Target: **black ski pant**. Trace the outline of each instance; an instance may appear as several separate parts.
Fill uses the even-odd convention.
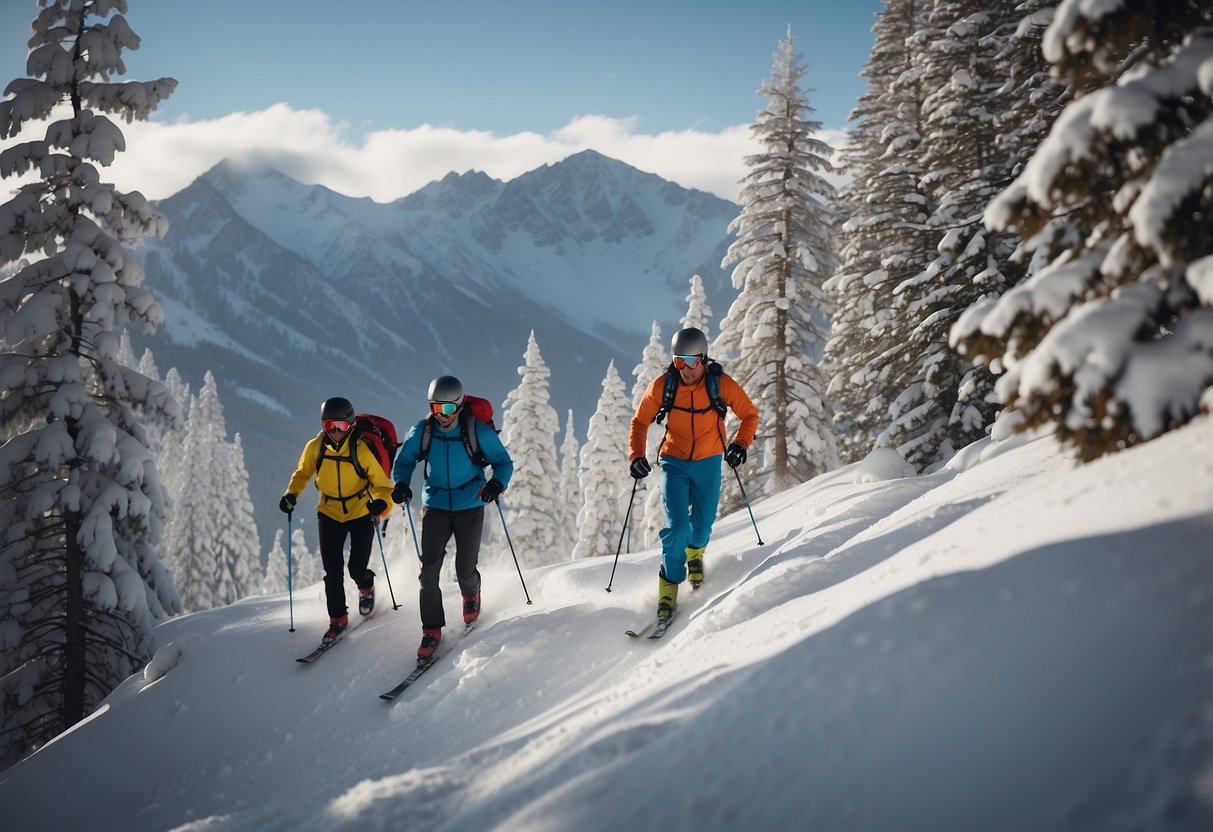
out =
[[[375,573],[368,568],[374,534],[374,525],[370,515],[343,522],[319,513],[318,518],[318,537],[320,553],[324,570],[324,580],[328,613],[330,617],[338,617],[348,614],[344,590],[345,542],[348,536],[350,542],[350,553],[348,563],[349,575],[360,589],[373,586]]]
[[[481,577],[477,567],[485,507],[480,506],[454,512],[424,506],[422,512],[420,590],[419,603],[422,626],[428,628],[440,628],[445,626],[445,617],[439,580],[447,545],[453,535],[455,542],[455,563],[457,580],[462,593],[475,593],[481,589]]]

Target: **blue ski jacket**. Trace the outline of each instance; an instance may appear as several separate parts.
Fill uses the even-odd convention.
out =
[[[478,493],[490,476],[508,487],[513,471],[512,460],[496,432],[480,421],[471,418],[469,427],[476,430],[480,450],[489,463],[490,475],[472,461],[463,445],[458,422],[445,430],[435,424],[428,456],[428,469],[425,476],[422,500],[423,506],[450,511],[460,511],[483,505]],[[427,419],[422,419],[411,427],[400,449],[392,469],[392,478],[395,483],[409,484],[420,456],[422,438]]]

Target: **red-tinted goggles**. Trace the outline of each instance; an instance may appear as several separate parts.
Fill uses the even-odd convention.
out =
[[[700,355],[675,355],[673,358],[673,363],[676,368],[680,370],[685,369],[693,369],[698,366],[702,358]]]
[[[456,403],[450,402],[430,402],[430,412],[437,415],[450,415],[456,412],[460,406]]]
[[[347,432],[352,426],[352,422],[345,420],[323,420],[323,427],[326,432]]]

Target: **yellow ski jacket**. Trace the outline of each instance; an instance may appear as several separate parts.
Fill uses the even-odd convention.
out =
[[[335,449],[326,435],[322,433],[307,443],[286,490],[298,498],[314,476],[320,495],[317,511],[337,521],[344,522],[368,515],[367,504],[372,499],[384,500],[390,511],[392,484],[371,449],[363,442],[357,442],[354,449],[360,466],[366,472],[367,478],[361,476],[351,459],[349,444],[354,432],[349,432]]]

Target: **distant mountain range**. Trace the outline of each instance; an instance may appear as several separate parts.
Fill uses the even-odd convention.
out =
[[[739,206],[701,191],[690,190],[588,150],[503,183],[479,172],[451,175],[389,205],[343,196],[323,187],[305,185],[270,169],[250,169],[223,162],[156,207],[170,220],[170,233],[137,249],[149,286],[165,310],[166,323],[152,338],[134,338],[138,350],[150,345],[162,374],[175,365],[195,391],[208,368],[216,374],[229,431],[241,432],[264,546],[278,524],[276,505],[305,441],[317,432],[319,405],[326,396],[345,395],[360,409],[383,413],[404,429],[424,414],[425,387],[434,375],[454,372],[471,392],[486,396],[498,407],[516,384],[529,332],[534,331],[551,376],[552,402],[564,420],[566,408],[575,409],[576,430],[582,438],[611,359],[629,383],[655,319],[668,339],[684,312],[691,274],[701,274],[709,302],[718,320],[736,295],[720,265],[730,240],[727,229]]]

